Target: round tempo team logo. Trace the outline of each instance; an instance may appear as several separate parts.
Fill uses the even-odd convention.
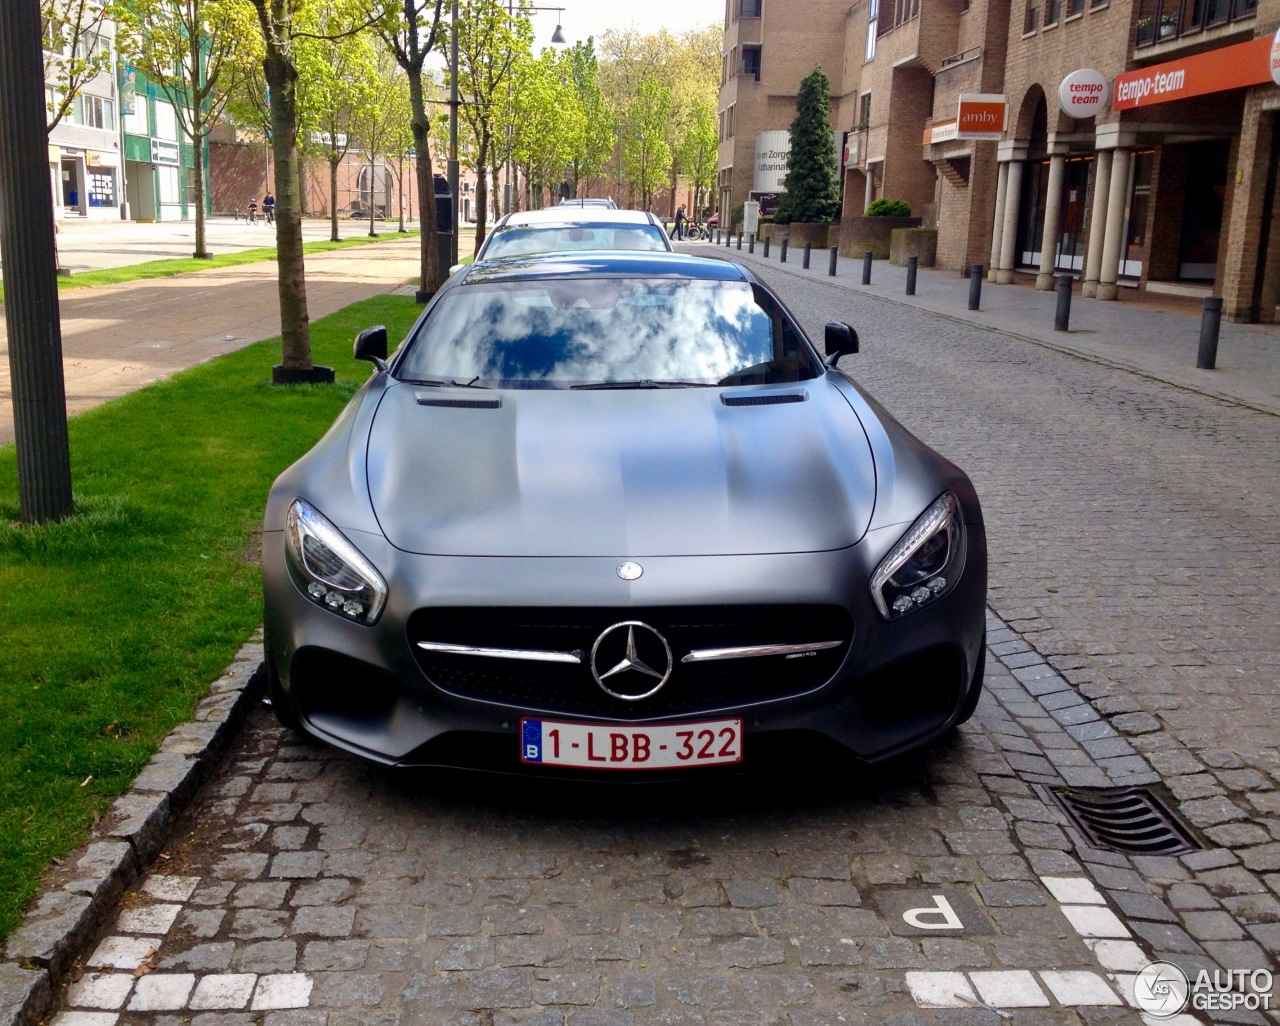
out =
[[[1179,1013],[1186,1007],[1190,993],[1190,981],[1182,969],[1173,963],[1165,962],[1153,962],[1144,967],[1134,980],[1134,1001],[1141,1010],[1153,1019],[1171,1018]]]

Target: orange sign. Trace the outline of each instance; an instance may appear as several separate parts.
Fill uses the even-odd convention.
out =
[[[1001,139],[1005,133],[1007,116],[1006,96],[999,94],[961,94],[959,98],[957,118],[957,139]]]
[[[1114,110],[1125,110],[1250,86],[1272,81],[1271,60],[1273,39],[1269,36],[1125,73],[1116,77],[1112,105]]]

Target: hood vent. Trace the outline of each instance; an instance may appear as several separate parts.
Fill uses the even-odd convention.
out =
[[[427,393],[416,393],[416,402],[422,406],[461,409],[496,409],[501,407],[502,403],[500,398],[448,398],[431,395]]]
[[[807,392],[795,392],[764,394],[721,395],[722,403],[728,407],[759,406],[805,402],[808,398]]]

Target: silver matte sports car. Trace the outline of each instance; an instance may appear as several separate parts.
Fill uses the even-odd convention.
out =
[[[358,336],[354,354],[376,370],[319,443],[275,482],[267,507],[263,545],[268,688],[280,721],[367,758],[398,765],[440,765],[579,775],[610,769],[652,774],[706,767],[769,768],[831,750],[874,762],[929,742],[972,715],[983,674],[987,547],[979,503],[968,477],[907,432],[835,365],[858,346],[848,324],[827,324],[824,361],[774,294],[737,263],[662,253],[583,252],[473,264],[451,277],[389,360],[385,328]]]

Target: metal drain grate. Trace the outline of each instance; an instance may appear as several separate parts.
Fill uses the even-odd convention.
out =
[[[1049,792],[1059,806],[1082,832],[1091,846],[1132,854],[1159,855],[1177,855],[1202,848],[1188,827],[1149,789],[1141,787],[1124,788],[1050,788]]]

